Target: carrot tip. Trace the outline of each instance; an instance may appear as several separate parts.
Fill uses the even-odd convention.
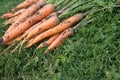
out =
[[[3,38],[0,38],[0,42],[3,42]]]

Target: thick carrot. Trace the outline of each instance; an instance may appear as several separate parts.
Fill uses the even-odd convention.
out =
[[[42,1],[39,2],[35,4],[34,4],[27,9],[26,9],[24,13],[22,13],[15,23],[11,25],[5,33],[5,35],[12,31],[12,30],[16,28],[16,26],[17,26],[26,20],[26,18],[27,18],[32,15],[40,8],[46,3],[44,2],[40,2]]]
[[[61,34],[59,33],[57,34],[56,34],[51,37],[46,41],[41,43],[36,49],[39,49],[45,47],[47,45],[48,46]]]
[[[50,14],[54,11],[54,5],[50,4],[48,4],[42,8],[38,11],[37,12],[37,13],[27,19],[26,21],[19,25],[13,30],[8,34],[7,34],[0,39],[0,40],[3,44],[11,40],[12,39],[16,38],[17,36],[23,33],[29,28],[36,23],[44,18]]]
[[[76,14],[69,18],[65,20],[58,25],[40,34],[31,42],[25,47],[28,48],[32,46],[34,44],[41,41],[42,40],[53,35],[61,32],[66,29],[70,27],[76,23],[80,20],[85,16],[83,13],[80,13]]]
[[[10,12],[5,14],[4,14],[0,17],[3,18],[7,18],[12,16],[14,14]]]
[[[69,28],[65,30],[51,43],[45,52],[45,54],[47,50],[52,50],[56,47],[64,40],[69,36],[73,34],[74,30],[71,28]]]
[[[27,36],[29,32],[30,33],[32,29],[33,29],[41,23],[42,23],[42,20],[41,22],[40,21],[38,25],[38,23],[34,25],[28,29],[20,36],[19,36],[12,41],[12,42],[16,42],[21,40],[26,37],[26,34]]]
[[[26,0],[20,4],[16,7],[15,6],[15,10],[21,9],[29,6],[39,1],[45,2],[44,1],[46,0]]]
[[[32,37],[37,35],[48,29],[49,29],[55,26],[60,22],[58,17],[57,16],[53,16],[51,17],[39,25],[30,32],[26,38],[28,40],[32,38]]]

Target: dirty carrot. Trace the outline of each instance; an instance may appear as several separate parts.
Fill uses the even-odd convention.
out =
[[[46,30],[51,28],[55,26],[59,23],[59,18],[56,16],[51,16],[51,17],[39,25],[30,32],[26,38],[27,39],[29,40],[30,39],[34,36],[35,36],[41,33]]]
[[[31,47],[32,45],[39,42],[44,39],[53,35],[61,32],[66,29],[70,27],[76,23],[83,18],[86,14],[87,13],[78,13],[69,18],[65,20],[56,26],[38,35],[33,41],[29,43],[26,47],[27,48]]]
[[[37,25],[38,27],[38,23],[34,25],[28,29],[20,36],[19,36],[12,41],[12,42],[16,42],[21,40],[26,37],[26,34],[27,36],[29,32],[30,33],[32,29],[34,29]],[[40,22],[39,23],[40,25]]]
[[[65,30],[52,42],[44,53],[45,53],[49,50],[53,50],[55,48],[64,40],[69,36],[73,34],[74,32],[75,31],[71,28],[69,28]]]
[[[27,9],[22,9],[14,13],[10,12],[7,13],[2,15],[1,18],[9,18],[17,16],[25,11]]]
[[[16,10],[21,9],[29,6],[37,2],[38,1],[44,2],[46,0],[25,0],[25,1],[21,3],[16,7],[13,9]]]
[[[26,20],[26,17],[27,19],[30,15],[31,16],[40,8],[46,3],[44,2],[39,2],[35,4],[34,4],[27,9],[26,9],[24,13],[22,13],[15,23],[11,25],[5,33],[5,35],[12,31],[14,29],[20,24]]]
[[[32,26],[35,27],[33,28],[32,28],[31,32],[27,34],[26,37],[25,39],[24,37],[24,41],[23,39],[22,44],[26,43],[26,42],[32,38],[32,37],[27,37],[28,36],[29,36],[30,33],[34,30],[34,28],[38,27],[38,26],[42,26],[40,25],[42,24],[48,20],[49,18],[53,16],[57,16],[57,14],[58,13],[54,12],[52,13],[46,17],[36,24]],[[29,39],[28,40],[28,38],[29,38]]]
[[[27,9],[24,8],[24,9],[19,10],[9,17],[7,18],[9,18],[20,15],[20,14],[24,13]]]
[[[66,39],[67,39],[67,37],[72,35],[74,32],[74,30],[81,26],[83,26],[94,21],[96,19],[91,19],[86,22],[84,24],[82,21],[75,26],[76,27],[69,28],[63,31],[53,42],[49,45],[47,49],[44,53],[45,53],[49,50],[52,50],[57,47],[60,43]]]
[[[4,14],[0,17],[3,18],[7,18],[12,16],[14,14],[10,12],[5,14]]]
[[[57,34],[56,34],[51,37],[46,41],[41,43],[36,49],[38,49],[42,48],[46,46],[48,46],[61,34],[59,33]]]
[[[18,19],[20,15],[13,17],[4,22],[4,25],[12,24]]]
[[[26,21],[19,25],[13,30],[8,34],[7,34],[0,39],[0,42],[4,43],[3,44],[15,38],[19,35],[23,33],[29,28],[33,25],[37,23],[37,22],[41,20],[50,14],[54,11],[54,5],[50,4],[48,4],[42,8],[41,9],[37,11],[37,13],[27,19]]]

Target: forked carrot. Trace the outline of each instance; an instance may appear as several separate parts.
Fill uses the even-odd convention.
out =
[[[5,35],[12,31],[14,29],[20,24],[26,20],[26,18],[27,18],[32,15],[39,9],[44,6],[42,5],[45,5],[45,2],[40,2],[42,1],[39,2],[35,4],[34,4],[27,9],[26,9],[24,13],[22,13],[15,23],[11,25],[5,33]]]
[[[19,35],[23,33],[29,28],[36,23],[44,18],[50,14],[54,11],[54,5],[50,4],[48,4],[42,8],[38,11],[37,12],[37,13],[27,19],[26,21],[19,25],[13,30],[8,34],[7,34],[0,39],[0,42],[4,43],[2,44],[6,43],[11,40],[15,38]]]
[[[48,52],[46,51],[48,50],[52,50],[56,47],[64,40],[69,36],[73,34],[74,32],[75,31],[71,28],[69,28],[65,30],[52,42],[44,53]]]
[[[25,1],[21,3],[13,9],[16,10],[24,8],[29,6],[37,2],[38,1],[44,2],[46,0],[25,0]]]
[[[42,23],[32,30],[31,31],[27,36],[26,39],[28,40],[32,38],[32,37],[37,35],[48,29],[49,29],[55,26],[60,22],[58,17],[55,15],[56,16],[52,16],[48,19]]]
[[[70,27],[76,23],[83,18],[86,14],[87,13],[82,14],[84,13],[80,13],[76,14],[69,18],[65,20],[58,25],[42,33],[37,36],[36,37],[33,41],[29,43],[26,47],[27,48],[31,47],[32,45],[37,43],[44,39],[53,35],[61,32],[66,29]]]
[[[57,34],[56,34],[51,37],[46,41],[41,43],[36,49],[39,49],[45,47],[46,45],[49,46],[53,41],[54,43],[54,40],[61,34],[59,33]]]

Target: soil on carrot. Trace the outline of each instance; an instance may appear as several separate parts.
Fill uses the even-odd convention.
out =
[[[36,51],[34,54],[35,50],[35,49],[38,45],[37,44],[29,49],[25,49],[25,46],[22,46],[22,48],[19,48],[12,54],[9,53],[17,46],[17,44],[12,47],[8,50],[3,53],[0,57],[0,80],[120,80],[120,36],[120,8],[114,7],[116,8],[113,8],[114,4],[114,0],[107,1],[105,0],[92,0],[90,4],[86,5],[85,3],[81,8],[81,11],[87,7],[92,5],[93,4],[99,5],[98,10],[101,9],[100,11],[96,11],[94,15],[88,15],[96,18],[94,22],[88,25],[82,26],[80,28],[76,29],[74,35],[71,36],[64,42],[53,51],[49,52],[48,53],[44,55],[42,54],[46,48],[41,49]],[[0,3],[0,16],[17,5],[24,0],[1,0]],[[4,26],[3,24],[5,21],[5,19],[0,19],[0,37],[3,37],[2,36],[9,26]],[[1,52],[10,46],[7,46],[0,44],[0,52]],[[79,0],[82,1],[87,1],[85,0]],[[95,10],[96,8],[92,9]],[[108,7],[110,8],[105,8]]]

